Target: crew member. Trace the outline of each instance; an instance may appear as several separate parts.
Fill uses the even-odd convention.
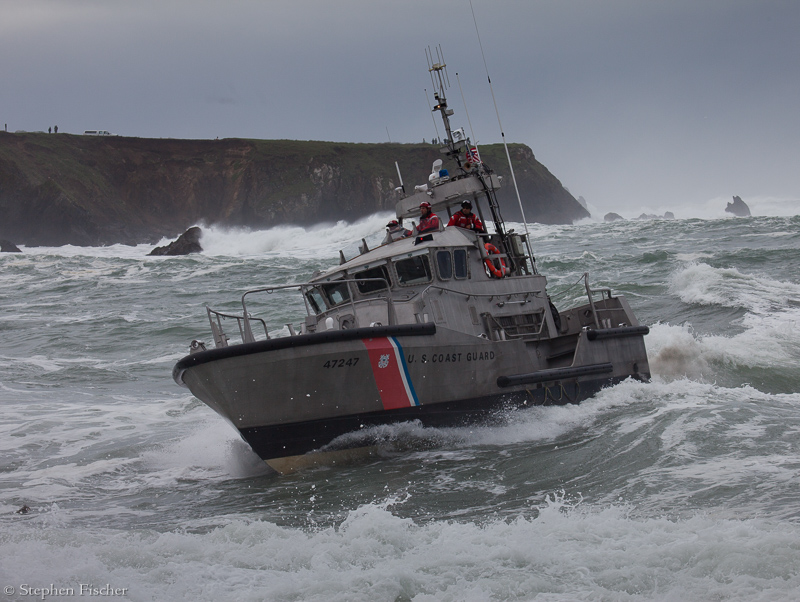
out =
[[[462,209],[454,213],[447,225],[450,226],[455,226],[476,231],[474,232],[485,233],[485,229],[481,221],[476,215],[472,213],[472,203],[468,200],[464,200],[461,204]]]
[[[411,235],[411,231],[399,224],[397,220],[392,220],[386,225],[387,233],[386,237],[383,244],[407,237]]]
[[[431,205],[428,201],[423,201],[420,205],[421,216],[419,225],[417,227],[417,232],[421,233],[438,230],[440,225],[440,222],[438,216],[432,212]]]

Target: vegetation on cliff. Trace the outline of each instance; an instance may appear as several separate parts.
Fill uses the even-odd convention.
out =
[[[426,181],[434,160],[442,157],[437,147],[429,144],[365,144],[306,141],[229,139],[219,140],[153,139],[0,132],[0,236],[24,245],[91,245],[154,242],[164,236],[173,236],[198,223],[262,228],[289,223],[304,225],[342,219],[351,221],[378,211],[393,210],[398,197],[394,190],[399,184],[394,161],[399,163],[407,191]],[[544,223],[568,223],[589,215],[525,145],[513,144],[509,147],[527,219]],[[506,179],[499,195],[506,220],[519,219],[519,211],[502,145],[481,146],[481,158]]]

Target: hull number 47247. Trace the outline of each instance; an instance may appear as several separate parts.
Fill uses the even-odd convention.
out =
[[[359,359],[358,357],[351,357],[353,358],[339,359],[335,359],[324,362],[323,368],[338,368],[355,366],[358,363]]]

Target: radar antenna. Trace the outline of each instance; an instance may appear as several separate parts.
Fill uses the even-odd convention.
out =
[[[439,111],[445,128],[445,136],[443,152],[455,160],[460,169],[463,163],[460,151],[467,146],[462,132],[459,140],[455,141],[449,118],[455,112],[448,107],[445,91],[450,85],[441,45],[436,48],[436,60],[434,60],[433,52],[429,46],[425,51],[434,92],[435,105],[433,111]]]

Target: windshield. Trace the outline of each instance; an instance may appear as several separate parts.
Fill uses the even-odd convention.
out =
[[[388,272],[385,266],[379,266],[374,268],[368,269],[354,274],[354,277],[357,281],[357,285],[358,289],[361,294],[366,294],[386,289],[389,278]],[[381,280],[357,280],[361,278],[368,279],[383,279]]]
[[[412,285],[430,282],[432,278],[429,261],[427,255],[421,255],[400,260],[395,263],[395,267],[398,277],[399,283],[403,285]]]
[[[343,303],[350,301],[350,293],[346,282],[336,282],[322,285],[322,289],[323,289],[331,307],[334,307]]]
[[[325,284],[310,289],[305,295],[314,313],[319,314],[324,312],[337,306],[350,301],[350,293],[346,282],[336,282],[335,283]]]

